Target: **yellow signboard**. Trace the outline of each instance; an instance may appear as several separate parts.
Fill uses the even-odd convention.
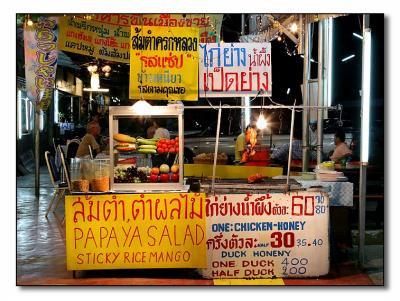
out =
[[[101,59],[125,63],[129,63],[130,51],[129,53],[130,42],[131,26],[162,26],[164,29],[171,28],[193,27],[199,29],[199,43],[215,43],[219,42],[219,35],[221,28],[223,14],[114,14],[95,14],[85,18],[81,15],[59,17],[59,39],[58,46],[60,50],[71,52],[94,57]]]
[[[153,26],[131,26],[131,33],[130,77],[129,90],[129,99],[136,99],[165,100],[198,100],[198,54],[199,32],[198,28],[183,27],[179,28],[169,28]]]
[[[123,194],[101,195],[80,195],[66,196],[65,200],[66,220],[66,244],[67,270],[121,269],[144,268],[199,268],[207,266],[205,237],[206,231],[205,193],[169,193],[167,194]]]
[[[122,27],[117,25],[105,24],[95,21],[90,21],[80,18],[76,18],[72,16],[67,17],[60,17],[59,22],[59,40],[58,45],[60,50],[71,52],[94,57],[106,60],[115,61],[125,63],[129,63],[129,47],[130,27]]]
[[[92,20],[98,21],[104,24],[109,24],[123,26],[137,26],[141,25],[146,26],[161,26],[173,28],[174,27],[195,27],[199,28],[200,34],[200,43],[217,43],[220,41],[219,37],[221,30],[223,14],[147,14],[119,14],[111,13],[109,14],[95,14],[91,16]]]

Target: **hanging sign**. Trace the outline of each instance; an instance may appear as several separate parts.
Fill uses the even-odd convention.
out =
[[[82,18],[76,18],[72,16],[60,17],[60,25],[59,48],[61,50],[98,58],[111,61],[115,61],[125,63],[129,63],[129,50],[130,44],[129,40],[130,36],[130,28],[107,24],[100,22],[86,20]]]
[[[218,42],[218,39],[222,23],[222,14],[187,14],[184,18],[182,14],[95,14],[90,19],[79,16],[70,16],[60,17],[59,49],[65,51],[71,52],[94,57],[101,59],[126,63],[130,63],[130,42],[131,26],[159,26],[171,28],[191,27],[200,29],[197,37],[200,42]]]
[[[199,270],[204,278],[261,278],[284,277],[313,277],[327,274],[329,270],[329,242],[328,238],[329,216],[328,196],[324,193],[310,192],[294,192],[286,194],[281,193],[263,194],[233,194],[208,196],[206,200],[207,228],[207,268]]]
[[[191,268],[206,267],[205,228],[206,221],[205,208],[205,195],[192,193],[169,193],[167,194],[124,194],[102,195],[78,195],[66,196],[65,200],[66,218],[66,244],[67,270],[118,269],[147,268]]]
[[[53,96],[53,90],[55,86],[55,77],[56,73],[58,56],[57,50],[57,39],[58,31],[57,18],[51,18],[39,17],[38,22],[31,26],[26,26],[24,30],[25,71],[26,84],[27,94],[29,99],[34,102],[43,110],[47,110]]]
[[[95,14],[92,19],[105,24],[116,25],[125,27],[136,26],[140,25],[147,26],[181,27],[194,27],[199,28],[200,43],[214,43],[218,42],[222,24],[223,14]]]
[[[198,28],[193,28],[185,27],[169,28],[153,26],[132,26],[132,30],[130,66],[129,99],[171,100],[198,100],[198,39],[199,33]]]
[[[271,55],[271,43],[210,43],[208,44],[200,44],[199,83],[199,97],[234,97],[255,96],[259,95],[268,96],[272,95]]]

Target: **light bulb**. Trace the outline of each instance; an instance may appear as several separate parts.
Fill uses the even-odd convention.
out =
[[[298,29],[298,27],[296,23],[292,23],[291,28],[290,26],[290,30],[294,33],[296,33]]]
[[[266,128],[267,126],[267,121],[265,119],[263,114],[261,112],[259,116],[259,117],[256,123],[258,129],[262,130]]]
[[[277,40],[280,42],[282,40],[281,36],[278,36]]]
[[[91,78],[91,89],[99,89],[100,87],[99,76],[100,75],[96,73],[92,73]]]
[[[148,115],[151,110],[151,105],[147,102],[144,100],[139,100],[134,103],[131,108],[136,112],[141,115]]]
[[[105,73],[109,73],[111,71],[111,67],[108,65],[106,65],[102,67],[102,71]]]
[[[27,25],[30,26],[32,26],[33,25],[33,21],[30,19],[27,20]]]

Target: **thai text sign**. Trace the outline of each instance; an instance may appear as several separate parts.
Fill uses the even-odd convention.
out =
[[[328,236],[329,214],[329,201],[326,194],[307,192],[263,194],[236,194],[208,196],[206,200],[207,228],[207,268],[200,271],[205,278],[257,278],[284,277],[309,277],[327,274],[329,270],[329,245]]]
[[[205,195],[190,193],[171,193],[167,194],[131,194],[97,195],[88,196],[82,195],[66,196],[66,242],[67,270],[120,269],[143,268],[185,268],[206,267],[205,228]]]
[[[60,17],[59,49],[66,51],[94,57],[106,60],[129,63],[130,55],[129,49],[130,43],[131,26],[164,26],[164,28],[174,28],[189,27],[198,28],[200,32],[199,42],[218,42],[217,33],[221,31],[222,18],[223,14],[209,14],[205,15],[195,14],[189,14],[184,17],[180,14],[95,14],[91,20],[72,16]]]
[[[34,26],[27,26],[24,30],[25,69],[26,84],[27,94],[29,99],[39,105],[42,110],[47,110],[53,95],[53,91],[55,84],[55,77],[57,66],[58,55],[57,50],[57,36],[58,32],[57,19],[40,17]]]
[[[200,44],[200,50],[199,85],[200,97],[226,97],[249,96],[263,95],[268,96],[272,96],[271,73],[271,47],[270,43],[224,43],[220,44],[214,43],[208,44]]]
[[[94,14],[93,20],[106,24],[122,26],[136,26],[140,25],[147,26],[183,27],[194,27],[199,28],[200,36],[200,43],[214,43],[219,42],[219,34],[221,30],[223,14]]]
[[[129,62],[130,32],[130,27],[123,27],[115,25],[105,24],[95,21],[90,21],[80,18],[70,17],[60,17],[59,49],[62,50],[112,61],[127,63]]]
[[[177,28],[153,27],[143,26],[139,27],[132,25],[131,40],[130,73],[129,94],[129,99],[176,100],[198,100],[198,28],[191,28],[187,27]]]

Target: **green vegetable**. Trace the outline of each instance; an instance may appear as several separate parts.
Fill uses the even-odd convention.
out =
[[[157,153],[156,149],[145,149],[147,148],[141,149],[139,148],[137,151],[137,152],[145,154],[155,154]]]
[[[139,138],[135,141],[139,144],[142,145],[154,145],[154,147],[157,143],[157,141],[155,140],[145,139]]]
[[[141,145],[140,144],[139,149],[157,149],[157,146],[155,145]]]

